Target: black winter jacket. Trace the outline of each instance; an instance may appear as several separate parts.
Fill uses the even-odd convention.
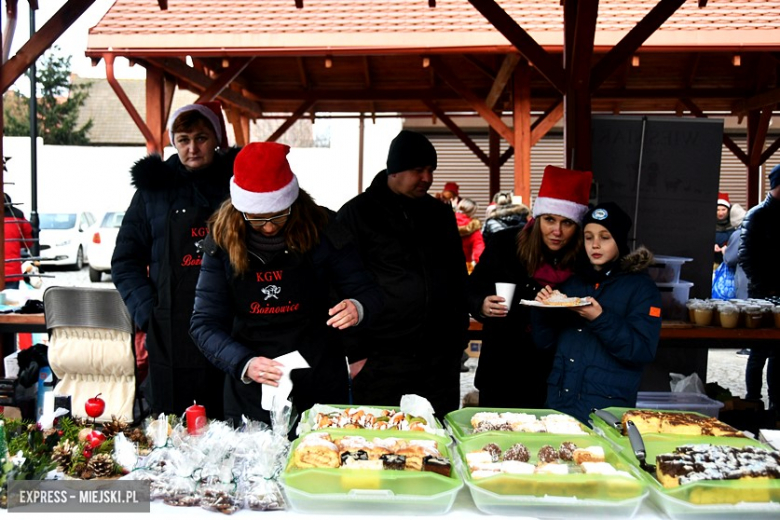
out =
[[[170,211],[179,206],[199,205],[210,208],[213,213],[229,195],[229,180],[232,175],[232,164],[239,149],[233,147],[223,154],[218,154],[211,166],[193,175],[183,167],[177,154],[164,161],[159,155],[150,155],[136,162],[131,170],[132,184],[137,190],[128,209],[117,237],[115,250],[112,259],[112,279],[123,298],[137,326],[145,331],[159,291],[164,288],[157,286],[162,272],[168,268],[168,260],[164,256]]]
[[[495,408],[542,408],[546,399],[546,382],[552,366],[553,352],[536,349],[530,331],[530,308],[519,304],[520,299],[533,300],[541,287],[535,280],[528,276],[526,267],[519,259],[517,253],[517,239],[520,229],[513,228],[496,232],[488,244],[479,262],[469,277],[468,291],[469,309],[473,317],[483,323],[483,333],[479,364],[475,378],[475,386],[480,392],[480,406]],[[516,283],[516,287],[509,313],[504,318],[492,318],[481,315],[483,300],[488,296],[496,295],[496,282]]]
[[[739,247],[739,261],[749,281],[748,292],[750,297],[757,297],[780,296],[780,270],[777,266],[780,259],[780,199],[776,199],[770,192],[762,203],[749,210],[742,223],[741,243]]]
[[[465,287],[467,274],[461,239],[458,232],[454,214],[451,208],[430,196],[414,199],[393,193],[388,186],[386,172],[382,171],[376,176],[368,189],[344,205],[338,213],[337,219],[351,231],[364,263],[384,292],[384,310],[368,328],[359,347],[356,341],[349,352],[350,362],[370,357],[372,349],[385,349],[385,355],[407,342],[415,345],[421,338],[434,337],[439,340],[427,345],[432,353],[456,353],[465,349],[468,318]]]

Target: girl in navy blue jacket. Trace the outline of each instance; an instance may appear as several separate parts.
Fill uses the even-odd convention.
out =
[[[603,203],[588,212],[583,223],[584,246],[590,263],[558,287],[561,293],[578,297],[589,297],[590,305],[568,309],[533,309],[533,337],[538,348],[556,348],[553,369],[548,380],[547,406],[586,422],[591,409],[614,406],[635,407],[643,368],[654,359],[661,329],[661,299],[659,291],[646,270],[652,261],[651,253],[642,247],[630,254],[627,243],[628,233],[632,223],[630,217],[614,203]],[[540,291],[536,299],[544,303],[554,292],[547,286]]]

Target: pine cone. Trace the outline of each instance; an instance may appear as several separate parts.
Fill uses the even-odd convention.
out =
[[[149,440],[144,432],[142,428],[126,428],[124,432],[126,438],[132,442],[138,444],[142,448],[148,447],[150,443]]]
[[[70,440],[67,439],[62,442],[53,448],[51,457],[53,462],[57,463],[57,468],[66,471],[69,466],[70,466],[72,458],[72,452],[75,446]]]
[[[101,478],[109,476],[114,473],[114,462],[112,458],[109,454],[98,454],[93,456],[87,464],[87,470],[93,472],[95,478]]]
[[[127,423],[118,419],[112,415],[112,420],[108,422],[103,425],[103,433],[107,438],[111,438],[115,436],[119,433],[124,431],[128,427]]]

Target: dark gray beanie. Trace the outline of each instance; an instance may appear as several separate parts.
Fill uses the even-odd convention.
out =
[[[407,130],[402,130],[392,141],[389,148],[386,167],[388,175],[405,171],[419,167],[431,166],[435,170],[437,166],[437,155],[435,150],[428,138],[419,133]]]
[[[588,211],[583,220],[582,227],[583,231],[585,226],[590,223],[600,224],[609,231],[619,248],[619,254],[621,258],[629,253],[630,249],[628,244],[629,232],[632,225],[632,218],[616,204],[611,202],[605,202]]]
[[[780,164],[777,164],[772,170],[768,177],[770,184],[770,189],[773,189],[780,185]]]

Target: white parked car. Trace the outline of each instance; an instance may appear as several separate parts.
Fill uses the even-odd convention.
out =
[[[98,227],[93,230],[91,241],[89,245],[89,257],[90,261],[89,272],[89,278],[91,282],[100,282],[102,273],[110,273],[111,269],[111,262],[118,232],[125,214],[125,211],[119,212],[107,212],[104,216]]]
[[[39,238],[41,262],[44,265],[66,266],[79,271],[88,261],[87,254],[87,245],[91,237],[89,229],[96,222],[91,212],[75,212],[73,213],[39,213]]]

